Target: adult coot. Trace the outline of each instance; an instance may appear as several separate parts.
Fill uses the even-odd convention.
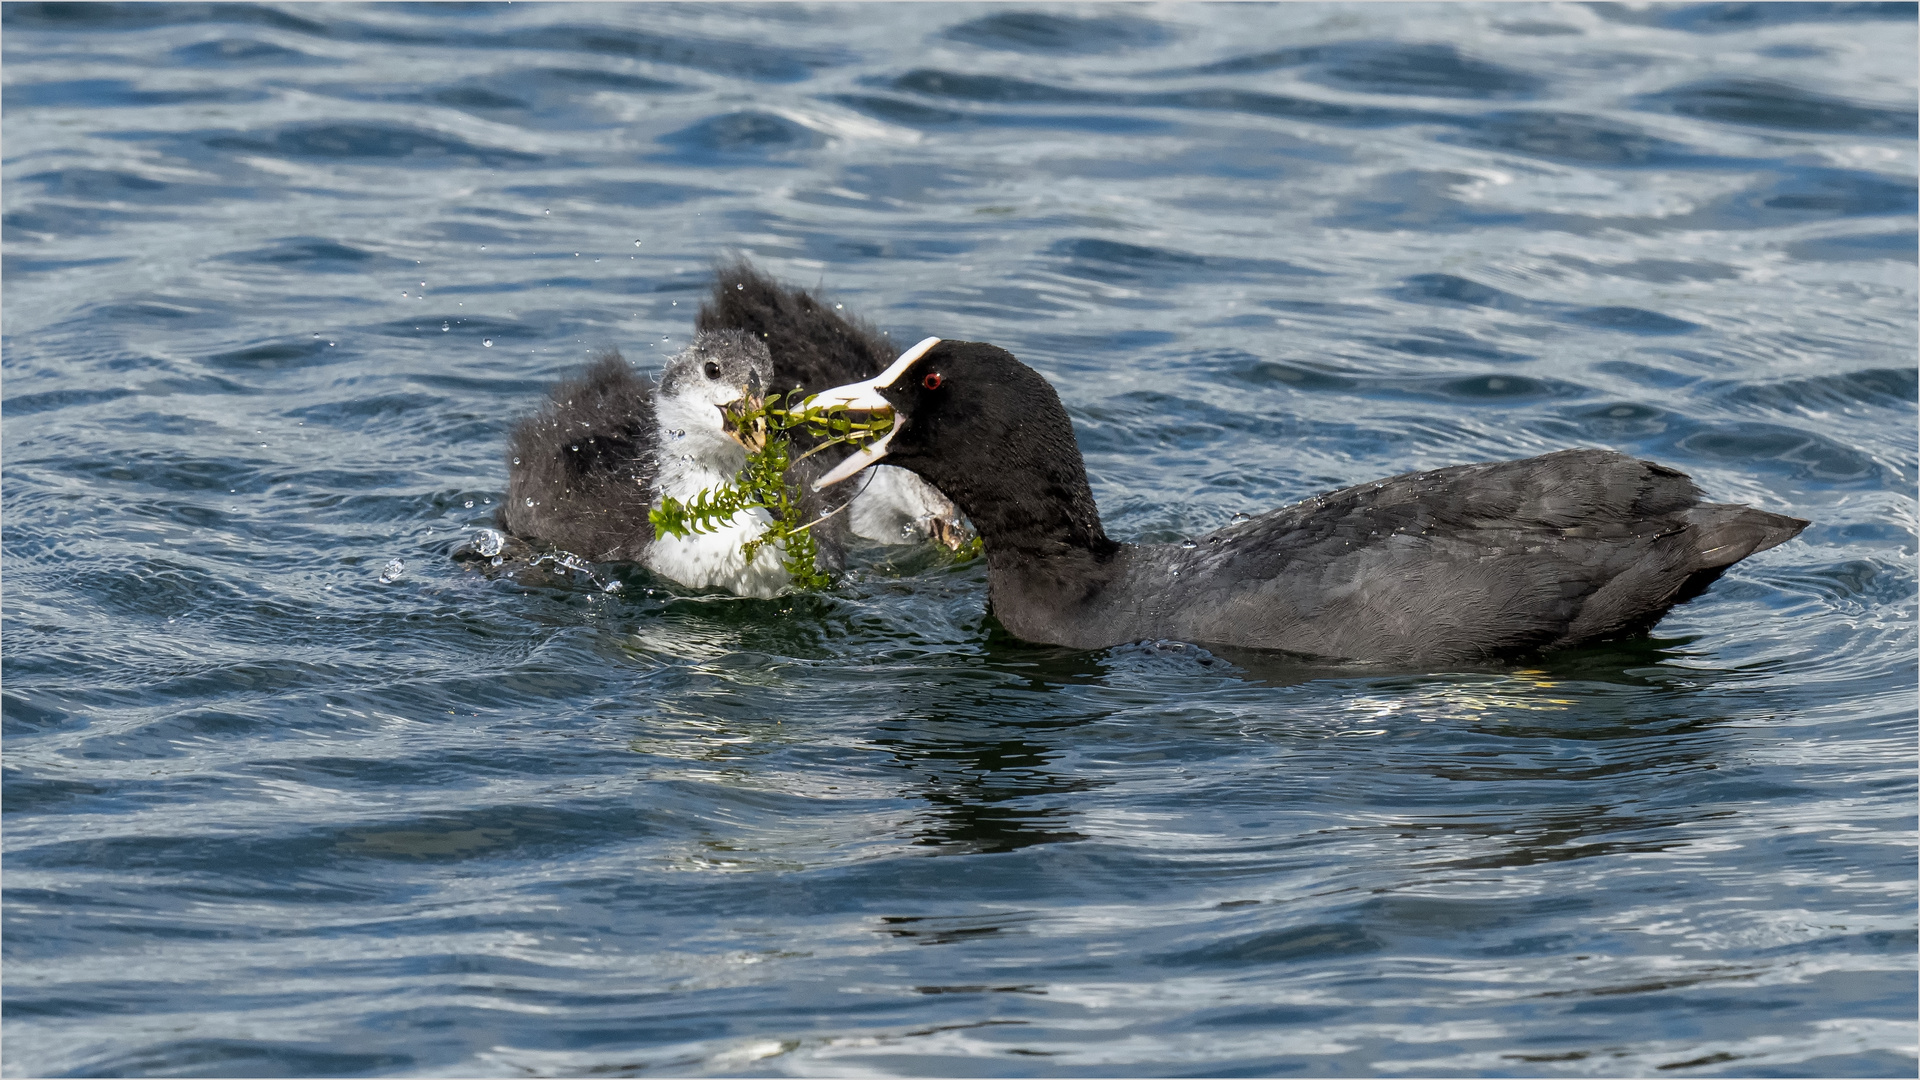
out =
[[[877,376],[817,394],[813,403],[895,414],[893,431],[816,481],[831,486],[881,459],[919,474],[957,502],[985,541],[992,611],[1011,633],[1030,641],[1093,649],[1148,637],[1277,650],[1319,658],[1421,665],[1480,660],[1569,647],[1646,631],[1673,606],[1698,594],[1731,564],[1799,534],[1808,522],[1739,505],[1708,504],[1684,473],[1610,451],[1580,448],[1517,461],[1467,465],[1399,476],[1322,495],[1178,545],[1138,546],[1113,542],[1103,531],[1068,415],[1048,382],[1009,353],[990,344],[929,338]]]

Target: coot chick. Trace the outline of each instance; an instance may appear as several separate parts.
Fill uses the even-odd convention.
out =
[[[594,561],[637,561],[664,577],[694,588],[720,588],[744,595],[772,597],[790,580],[773,545],[762,546],[749,563],[740,545],[764,532],[771,516],[759,508],[736,515],[718,530],[685,537],[655,537],[648,513],[666,495],[683,500],[730,482],[744,464],[747,452],[722,409],[762,397],[774,368],[765,344],[740,330],[699,331],[689,347],[669,361],[657,386],[635,373],[617,351],[603,352],[582,376],[554,387],[541,411],[517,424],[509,439],[509,483],[499,520],[508,533]]]
[[[1114,542],[1103,531],[1069,417],[1048,382],[1009,353],[990,344],[926,339],[876,377],[819,393],[813,403],[895,414],[894,430],[817,481],[831,486],[883,458],[928,480],[960,505],[984,540],[992,611],[1009,632],[1030,641],[1093,649],[1151,637],[1283,651],[1315,658],[1418,666],[1477,661],[1572,647],[1645,632],[1676,604],[1696,596],[1733,563],[1792,538],[1809,522],[1738,505],[1708,504],[1683,472],[1611,451],[1578,448],[1524,460],[1466,465],[1399,476],[1318,496],[1182,544],[1139,546]]]

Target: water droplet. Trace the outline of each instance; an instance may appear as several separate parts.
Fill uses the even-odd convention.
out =
[[[1172,576],[1179,576],[1179,571],[1176,569],[1170,572]]]
[[[578,444],[572,444],[569,449],[573,452],[578,452],[580,448]]]
[[[1238,512],[1231,516],[1231,524],[1238,524],[1247,522],[1251,520],[1251,515],[1243,512]]]
[[[618,593],[622,591],[624,587],[622,582],[616,580],[608,582],[603,588],[603,591],[607,593]]]
[[[493,345],[492,339],[488,338],[483,340],[483,347],[491,348]]]
[[[525,498],[525,504],[527,507],[531,507],[535,505],[535,501],[532,497]]]
[[[378,579],[381,584],[391,583],[399,579],[405,573],[405,561],[395,557],[386,563]]]
[[[511,460],[514,465],[520,465],[522,462],[522,458],[516,457]]]
[[[543,214],[549,216],[551,212],[549,208],[545,210],[543,210]]]
[[[315,333],[312,335],[315,340],[320,339],[322,335],[318,333]]]
[[[1191,539],[1188,539],[1182,542],[1181,547],[1189,550],[1197,548],[1197,542]]]
[[[423,281],[419,283],[422,288],[427,287],[427,282]]]
[[[479,245],[479,250],[483,250],[482,251],[486,250],[486,245]]]
[[[744,284],[736,284],[736,291],[744,291]]]
[[[474,500],[470,499],[464,500],[464,508],[472,509],[474,505]]]
[[[686,434],[685,430],[681,429],[674,429],[671,433],[675,439],[684,438]]]
[[[635,247],[639,247],[643,245],[641,240],[636,240],[633,242]]]
[[[444,332],[448,332],[450,329],[450,323],[443,321],[442,330]]]
[[[477,553],[485,557],[491,557],[499,555],[504,549],[506,538],[502,532],[488,528],[476,530],[472,546]]]
[[[690,463],[694,460],[693,455],[689,454],[686,454],[681,456],[684,462]]]

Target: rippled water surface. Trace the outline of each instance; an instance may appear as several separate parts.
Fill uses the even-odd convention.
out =
[[[1505,6],[7,6],[4,10],[4,1070],[32,1074],[1913,1075],[1915,1032],[1916,25],[1913,5]],[[866,551],[835,591],[768,602],[689,594],[616,566],[624,594],[466,573],[448,555],[496,509],[508,424],[603,344],[651,367],[686,340],[715,257],[735,251],[892,331],[996,341],[1048,375],[1071,410],[1112,535],[1168,541],[1283,502],[1401,471],[1595,444],[1675,464],[1713,495],[1814,520],[1802,538],[1748,560],[1642,642],[1463,673],[1311,670],[1159,643],[1082,654],[1014,642],[985,614],[983,570],[903,549]]]

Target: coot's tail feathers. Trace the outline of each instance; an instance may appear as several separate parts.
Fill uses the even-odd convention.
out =
[[[1673,607],[1699,596],[1731,566],[1754,553],[1785,543],[1809,525],[1808,521],[1734,504],[1696,504],[1678,514],[1677,528],[1654,539],[1646,554],[1586,598],[1571,626],[1553,646],[1579,645],[1647,632]]]
[[[1689,522],[1695,541],[1696,569],[1724,568],[1753,554],[1776,546],[1796,536],[1809,525],[1810,521],[1767,512],[1737,504],[1701,504],[1689,509],[1684,516]]]
[[[774,361],[774,389],[783,391],[801,387],[818,390],[872,377],[891,363],[897,352],[886,335],[860,319],[846,315],[801,289],[789,289],[761,273],[743,259],[717,266],[713,295],[699,308],[695,325],[698,330],[740,328],[760,337],[768,346]]]
[[[1752,554],[1774,547],[1796,536],[1810,524],[1808,520],[1779,515],[1736,504],[1702,504],[1691,509],[1687,515],[1693,522],[1695,570],[1684,580],[1674,596],[1673,605],[1684,603],[1700,595],[1732,565]]]
[[[507,532],[534,541],[546,543],[589,559],[607,561],[637,559],[651,536],[648,488],[643,479],[651,474],[655,424],[651,382],[636,374],[616,349],[599,353],[581,376],[556,385],[538,412],[516,424],[508,440],[508,490],[498,519]]]

